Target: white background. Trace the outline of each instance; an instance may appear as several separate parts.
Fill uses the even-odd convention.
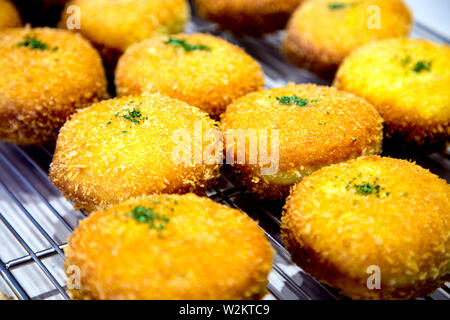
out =
[[[450,38],[450,0],[405,0],[411,9],[414,15],[415,19],[433,30],[449,38]]]

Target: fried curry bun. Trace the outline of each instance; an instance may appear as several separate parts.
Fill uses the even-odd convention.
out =
[[[223,29],[227,29],[240,34],[252,34],[256,35],[273,32],[284,28],[290,16],[295,10],[304,0],[235,0],[231,1],[227,0],[196,0],[195,4],[199,14],[203,17],[219,24]]]
[[[385,120],[387,137],[397,137],[406,142],[411,142],[420,146],[436,144],[447,141],[450,137],[450,46],[434,43],[424,40],[400,38],[376,42],[363,47],[355,51],[347,58],[339,69],[333,84],[339,89],[351,92],[366,99],[374,105]]]
[[[213,135],[218,130],[215,122],[204,112],[183,102],[157,94],[149,94],[135,97],[130,96],[108,100],[95,104],[76,113],[63,126],[57,140],[56,148],[49,172],[53,184],[61,190],[68,199],[72,200],[75,206],[88,212],[138,196],[155,193],[184,193],[191,192],[202,193],[217,178],[220,164],[211,152],[207,158],[207,149],[220,141],[220,134]],[[199,154],[201,159],[195,160]]]
[[[227,163],[232,165],[232,180],[260,198],[273,199],[282,199],[286,197],[291,186],[321,167],[361,156],[381,153],[383,133],[382,119],[373,106],[364,100],[351,94],[328,87],[308,84],[291,85],[285,87],[260,91],[246,95],[228,106],[221,119],[221,129],[223,133]]]
[[[193,194],[184,195],[153,195],[130,200],[93,213],[83,221],[68,239],[68,245],[65,249],[67,276],[71,279],[73,270],[78,270],[79,280],[79,287],[70,290],[73,299],[116,299],[120,300],[133,299],[157,300],[224,299],[260,299],[266,294],[267,277],[272,267],[273,251],[263,232],[256,223],[245,214],[239,211],[214,202],[207,197],[199,197]]]
[[[410,299],[430,294],[450,279],[450,187],[444,180],[413,163],[403,160],[371,156],[326,167],[312,174],[294,187],[286,203],[282,218],[282,237],[293,261],[317,279],[339,290],[343,294],[355,299]]]
[[[118,95],[139,94],[143,92],[158,92],[186,102],[203,110],[216,117],[225,110],[226,106],[239,97],[262,88],[264,84],[264,74],[259,64],[241,49],[220,38],[205,34],[180,35],[150,39],[131,46],[119,60],[115,79]]]
[[[100,56],[90,43],[79,35],[63,30],[44,28],[26,28],[8,29],[0,32],[0,140],[23,145],[38,145],[54,143],[59,130],[66,120],[68,116],[78,109],[83,108],[108,97],[105,73]]]
[[[286,34],[283,45],[283,50],[287,58],[296,65],[310,70],[328,78],[333,75],[343,59],[355,49],[369,42],[388,38],[403,37],[409,34],[412,24],[412,16],[406,5],[400,0],[363,0],[359,1],[345,0],[335,2],[328,0],[308,0],[299,7],[289,20]]]

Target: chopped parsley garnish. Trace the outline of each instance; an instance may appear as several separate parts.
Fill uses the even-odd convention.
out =
[[[148,116],[143,116],[142,112],[140,111],[139,107],[134,107],[131,109],[127,108],[122,115],[118,112],[115,113],[114,116],[116,118],[120,116],[124,119],[134,124],[141,124],[143,121],[148,120]],[[110,125],[112,122],[112,118],[105,124]],[[123,130],[122,133],[126,134],[129,131]]]
[[[422,71],[430,71],[432,63],[432,61],[419,61],[414,65],[413,70],[414,72],[419,73]]]
[[[355,189],[357,194],[368,196],[367,195],[375,194],[378,198],[380,193],[381,188],[380,185],[373,183],[365,183],[367,182],[360,184],[354,184],[353,186]]]
[[[143,121],[147,120],[147,117],[143,117],[141,112],[139,108],[133,107],[133,109],[131,110],[127,108],[125,112],[122,116],[124,119],[132,122],[136,124],[140,124],[142,120]]]
[[[164,42],[164,44],[170,44],[174,46],[176,48],[180,48],[184,49],[187,52],[195,51],[196,50],[211,51],[211,47],[201,44],[191,44],[186,41],[186,40],[174,38],[170,37],[167,41]]]
[[[406,56],[404,57],[406,58],[400,59],[400,62],[403,67],[405,67],[411,63],[411,57],[412,56],[408,55]]]
[[[391,194],[391,192],[387,192],[384,187],[380,186],[378,177],[374,177],[376,178],[371,182],[365,181],[363,179],[363,181],[359,183],[355,182],[358,178],[355,177],[350,181],[346,183],[346,188],[347,190],[354,189],[356,194],[365,196],[374,195],[378,198],[382,197],[380,196],[389,197]],[[361,176],[361,174],[358,175]]]
[[[170,220],[167,216],[158,213],[152,209],[147,207],[141,206],[137,206],[127,215],[134,219],[139,223],[143,223],[147,224],[150,228],[158,230],[158,235],[161,236],[160,232],[165,229]]]
[[[308,99],[301,98],[295,95],[291,95],[293,96],[288,96],[276,97],[276,100],[280,103],[286,105],[290,105],[295,104],[296,106],[300,106],[302,107],[307,106],[311,103],[309,102],[318,102],[318,100],[313,100],[309,101]]]
[[[348,3],[336,2],[332,2],[328,4],[329,9],[332,10],[338,10],[353,7],[357,5],[358,4],[354,2],[352,3]]]
[[[18,47],[27,47],[31,49],[42,50],[52,50],[54,51],[58,49],[58,47],[50,48],[51,47],[47,44],[37,39],[38,38],[34,35],[25,35],[24,40],[18,43]]]
[[[410,69],[416,73],[419,73],[423,71],[430,71],[432,66],[432,61],[430,61],[420,60],[415,63],[414,64],[410,55],[407,55],[403,58],[399,59],[399,61],[402,67]]]

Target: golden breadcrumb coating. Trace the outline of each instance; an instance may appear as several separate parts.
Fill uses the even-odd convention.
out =
[[[81,15],[81,27],[80,31],[84,36],[95,44],[104,47],[121,51],[124,51],[129,45],[157,35],[166,34],[178,33],[183,31],[185,23],[189,20],[190,14],[190,9],[186,0],[153,0],[149,1],[137,0],[74,0],[67,3],[60,24],[61,27],[67,27],[67,20],[72,16],[73,12],[67,12],[67,8],[74,5],[79,7]]]
[[[334,83],[335,87],[348,91],[365,98],[375,106],[385,120],[387,135],[398,135],[407,141],[413,142],[420,145],[448,140],[450,133],[450,47],[446,45],[439,45],[424,40],[410,39],[391,39],[370,44],[357,50],[346,59],[338,71]]]
[[[215,160],[209,163],[203,157],[203,161],[189,163],[183,160],[180,150],[188,152],[189,158],[194,158],[196,149],[203,153],[209,145],[217,143],[220,136],[205,136],[207,130],[216,128],[216,123],[204,112],[183,102],[157,94],[150,94],[144,96],[118,98],[101,102],[79,111],[68,120],[62,128],[58,137],[55,153],[49,174],[53,184],[61,190],[67,198],[73,201],[75,206],[88,212],[138,196],[154,193],[170,193],[203,192],[218,175],[219,166]],[[177,130],[183,130],[192,137],[189,144],[176,138]],[[195,133],[198,127],[204,135],[203,141],[197,140]],[[132,118],[133,113],[140,113],[139,117]],[[135,123],[125,117],[134,119],[140,123]]]
[[[153,195],[132,200],[93,213],[83,221],[68,239],[68,246],[65,250],[66,260],[66,270],[69,280],[73,275],[69,271],[78,266],[80,273],[80,288],[69,291],[74,299],[165,299],[169,300],[182,299],[259,299],[265,295],[268,275],[272,267],[273,250],[257,223],[241,212],[217,203],[205,197],[199,197],[193,194],[184,195]],[[137,207],[159,216],[152,227],[146,222],[137,222],[133,214]],[[164,227],[160,229],[156,226],[160,223]]]
[[[13,3],[8,0],[0,0],[0,30],[8,28],[18,27],[22,25],[22,21],[18,11],[14,5]]]
[[[119,95],[139,94],[143,92],[158,92],[179,99],[208,112],[213,116],[217,116],[224,111],[227,105],[236,99],[248,93],[262,88],[264,84],[264,74],[259,64],[241,49],[219,38],[205,34],[194,34],[190,35],[180,35],[150,39],[130,47],[120,59],[116,71],[116,87]],[[186,50],[181,46],[180,41],[190,46]],[[193,46],[199,46],[204,49],[189,49]]]
[[[431,293],[450,279],[450,187],[444,180],[413,163],[403,160],[371,156],[326,167],[311,175],[294,187],[287,201],[282,219],[282,236],[287,248],[291,252],[293,261],[317,279],[339,289],[343,294],[356,299],[408,299],[422,296]],[[380,273],[380,288],[368,289],[367,280],[374,273],[370,266],[378,266]],[[374,284],[373,279],[369,279],[369,284]]]
[[[249,146],[246,150],[246,164],[233,164],[235,180],[260,198],[279,199],[286,197],[290,187],[314,171],[324,166],[365,155],[378,154],[381,150],[383,132],[382,119],[372,105],[354,95],[328,87],[309,84],[291,85],[286,87],[260,91],[247,95],[230,105],[222,116],[221,127],[226,145],[227,129],[258,129],[257,136],[248,138],[258,149],[258,163],[249,165]],[[261,168],[270,166],[261,160],[261,153],[267,149],[270,155],[272,133],[268,129],[278,130],[278,138],[279,168],[277,173],[270,175],[262,175]],[[279,101],[285,97],[295,97],[305,100],[305,106],[299,106],[294,103],[287,105]],[[254,140],[266,132],[268,136],[268,146],[259,152],[259,143]]]
[[[375,40],[406,36],[410,33],[412,22],[412,16],[409,10],[401,0],[344,0],[336,2],[328,0],[309,0],[298,8],[289,21],[283,47],[284,52],[287,58],[296,65],[309,69],[326,77],[332,76],[341,62],[351,51],[360,46]]]
[[[284,28],[289,17],[303,0],[236,0],[232,1],[226,0],[195,0],[194,2],[199,14],[203,17],[219,24],[222,28],[231,30],[237,33],[254,34],[270,33]]]
[[[106,79],[100,56],[90,43],[80,36],[67,31],[47,28],[20,28],[3,30],[0,34],[0,107],[0,140],[23,145],[39,145],[55,141],[60,127],[64,124],[67,117],[77,109],[82,108],[108,97]]]

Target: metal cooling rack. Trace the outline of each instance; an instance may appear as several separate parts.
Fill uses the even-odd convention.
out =
[[[48,168],[54,151],[49,148],[21,147],[0,142],[0,291],[18,299],[69,299],[64,282],[64,257],[63,250],[66,245],[65,240],[84,216],[80,211],[74,211],[72,206],[51,183],[48,177]],[[276,252],[272,271],[269,276],[268,294],[265,299],[345,299],[334,290],[321,284],[290,262],[290,256],[282,244],[280,233],[280,216],[282,203],[258,201],[235,186],[223,176],[214,188],[208,190],[207,195],[215,201],[240,209],[259,222]],[[249,37],[237,38],[229,33],[220,31],[213,25],[195,16],[187,28],[187,32],[205,32],[215,34],[243,47],[252,55],[261,62],[266,75],[266,87],[271,88],[285,85],[289,82],[327,84],[328,82],[319,78],[305,70],[297,69],[285,62],[278,49],[281,41],[281,32],[259,39]],[[415,160],[420,165],[450,181],[450,159],[448,154],[414,152],[406,154],[398,152],[386,154],[391,156]],[[437,42],[450,42],[417,22],[412,33],[414,37],[427,38]],[[444,287],[424,299],[433,299],[446,300],[450,299],[450,286],[448,282]]]

